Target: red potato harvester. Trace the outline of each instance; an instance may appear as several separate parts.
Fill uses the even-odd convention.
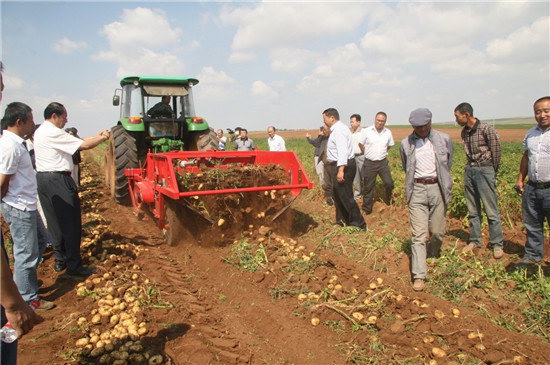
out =
[[[306,175],[304,168],[294,152],[244,151],[176,151],[161,153],[148,153],[143,168],[136,168],[126,169],[125,173],[129,182],[128,187],[132,203],[138,215],[149,214],[155,221],[157,226],[164,231],[167,244],[174,245],[179,241],[180,231],[185,225],[185,217],[178,213],[178,207],[186,206],[211,224],[215,223],[185,203],[187,197],[196,199],[201,196],[212,195],[284,190],[289,191],[292,198],[288,204],[273,216],[272,220],[278,218],[290,205],[300,193],[302,189],[311,189],[313,185]],[[275,185],[238,187],[227,189],[184,191],[180,191],[176,173],[190,172],[199,174],[205,168],[224,169],[249,166],[266,166],[272,164],[277,165],[285,169],[287,179],[286,183]]]

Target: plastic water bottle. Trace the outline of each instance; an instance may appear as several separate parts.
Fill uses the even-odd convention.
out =
[[[8,321],[0,330],[0,340],[5,343],[13,343],[16,339],[17,341],[17,336],[16,331],[10,323]]]

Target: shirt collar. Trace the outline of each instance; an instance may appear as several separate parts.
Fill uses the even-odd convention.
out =
[[[550,127],[545,130],[542,130],[538,124],[537,124],[535,128],[536,129],[542,133],[545,133],[550,130]]]
[[[3,131],[3,135],[11,139],[17,143],[21,144],[24,143],[24,139],[22,138],[18,135],[6,129],[6,130]]]
[[[340,122],[341,124],[341,121],[339,120],[335,122],[330,128],[331,131],[333,131]]]
[[[474,133],[477,129],[479,127],[480,121],[479,119],[475,118],[476,120],[475,124],[473,125],[471,129],[467,129],[469,128],[466,126],[464,126],[464,130],[468,133]]]
[[[374,125],[373,124],[370,128],[375,132],[379,134],[381,134],[385,132],[386,128],[384,126],[381,132],[378,132]]]

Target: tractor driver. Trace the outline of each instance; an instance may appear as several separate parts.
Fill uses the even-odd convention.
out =
[[[149,110],[147,113],[151,118],[172,118],[173,113],[172,109],[169,104],[170,104],[170,96],[162,96],[162,97],[161,101],[156,104],[151,108]]]

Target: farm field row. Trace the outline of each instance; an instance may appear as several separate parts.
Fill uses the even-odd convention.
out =
[[[394,206],[376,202],[373,214],[366,217],[369,228],[367,232],[333,226],[333,208],[326,206],[319,187],[303,192],[293,206],[294,218],[286,233],[271,227],[252,226],[237,235],[232,244],[202,246],[186,242],[174,248],[163,244],[162,234],[148,218],[139,221],[130,208],[116,205],[109,198],[99,173],[101,156],[87,153],[83,193],[85,238],[83,251],[87,261],[97,268],[97,274],[81,284],[54,273],[51,252],[40,269],[45,299],[56,301],[57,308],[44,314],[46,321],[20,342],[20,361],[25,364],[60,363],[98,363],[102,358],[109,364],[121,359],[127,363],[206,364],[250,363],[255,364],[456,364],[509,363],[544,364],[550,362],[550,270],[547,245],[545,262],[527,271],[512,271],[512,264],[521,254],[524,237],[520,217],[520,200],[512,191],[521,152],[521,143],[505,143],[498,188],[505,222],[505,259],[496,262],[485,247],[469,257],[458,254],[466,238],[464,203],[460,194],[464,155],[456,143],[453,201],[449,208],[449,225],[442,256],[429,262],[430,279],[425,293],[415,293],[410,289],[408,215],[402,200],[402,174],[396,148],[391,150],[390,161],[396,182]],[[313,181],[312,147],[303,139],[289,139],[287,148],[296,151]]]

